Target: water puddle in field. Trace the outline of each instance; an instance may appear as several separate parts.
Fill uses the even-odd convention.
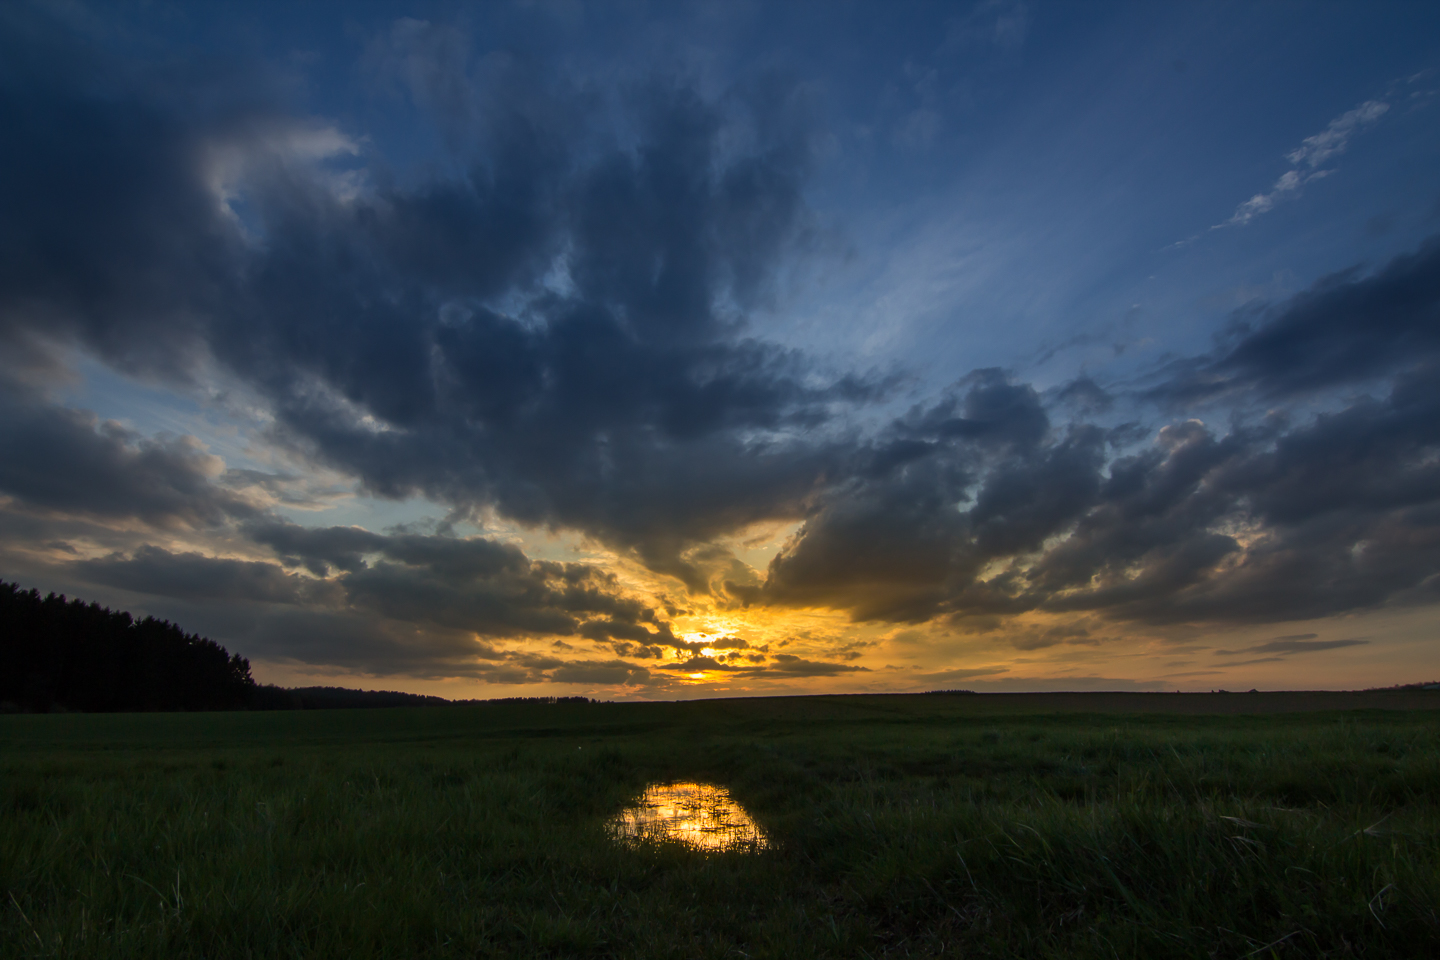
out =
[[[733,800],[726,789],[715,785],[693,782],[648,785],[638,804],[621,811],[609,824],[612,835],[621,840],[662,839],[679,841],[699,850],[763,849],[769,841],[748,813]]]

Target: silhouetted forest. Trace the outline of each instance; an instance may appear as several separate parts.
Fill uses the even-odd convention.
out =
[[[0,580],[0,709],[36,712],[70,711],[88,712],[357,709],[493,702],[562,703],[593,702],[584,697],[520,697],[491,701],[451,701],[441,697],[390,691],[371,691],[334,687],[285,688],[253,681],[248,660],[207,638],[184,632],[179,626],[151,617],[137,620],[129,613],[51,593],[46,596]]]
[[[583,696],[543,696],[453,700],[431,695],[414,694],[396,691],[374,691],[335,687],[313,687],[287,688],[267,684],[256,686],[251,696],[251,709],[266,710],[362,709],[396,707],[491,704],[535,704],[540,705],[601,703]]]
[[[170,622],[149,617],[137,621],[130,614],[52,594],[42,598],[38,591],[0,581],[0,701],[31,712],[62,710],[93,712],[242,709],[249,706],[256,687],[248,661],[207,638],[187,633]]]
[[[610,701],[602,701],[576,695],[578,696],[528,696],[448,701],[459,704],[534,704],[545,705],[568,704],[591,704],[606,703]]]
[[[317,709],[343,709],[446,705],[453,702],[441,697],[392,691],[372,691],[333,687],[319,687],[287,688],[267,684],[256,686],[251,696],[251,708],[260,710]]]

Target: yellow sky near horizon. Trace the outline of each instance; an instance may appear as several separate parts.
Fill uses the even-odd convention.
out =
[[[677,617],[675,632],[688,641],[737,635],[771,651],[827,661],[852,655],[841,663],[863,669],[838,675],[806,677],[741,677],[707,670],[696,676],[658,668],[683,664],[685,657],[671,650],[665,660],[633,661],[671,679],[651,686],[485,683],[466,678],[421,678],[306,669],[303,665],[261,661],[251,662],[257,681],[289,686],[329,685],[398,690],[455,699],[483,699],[514,696],[587,696],[598,699],[631,700],[849,693],[895,693],[942,689],[974,689],[978,691],[1081,690],[1246,690],[1361,689],[1440,679],[1440,645],[1435,645],[1436,607],[1362,612],[1314,620],[1220,628],[1175,627],[1164,631],[1120,632],[1091,643],[1059,643],[1028,649],[1017,646],[1017,638],[1040,636],[1050,624],[1023,622],[984,633],[960,635],[938,625],[855,624],[834,611],[740,611],[723,616]],[[1353,642],[1342,646],[1279,654],[1251,648],[1298,636],[1306,643]],[[554,641],[539,639],[515,642],[514,648],[546,652]]]

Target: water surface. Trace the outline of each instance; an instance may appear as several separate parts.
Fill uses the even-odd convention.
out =
[[[696,782],[678,782],[666,784],[653,784],[647,787],[639,803],[620,812],[609,824],[613,834],[622,839],[673,839],[700,850],[724,850],[736,848],[759,849],[768,845],[768,840],[748,813],[733,799],[724,787]]]

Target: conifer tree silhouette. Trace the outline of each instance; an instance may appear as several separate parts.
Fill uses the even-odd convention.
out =
[[[0,581],[0,700],[30,711],[65,710],[89,712],[229,710],[248,706],[255,686],[247,659],[229,653],[222,645],[150,616],[138,621],[132,615],[52,593],[42,598],[39,591]]]

